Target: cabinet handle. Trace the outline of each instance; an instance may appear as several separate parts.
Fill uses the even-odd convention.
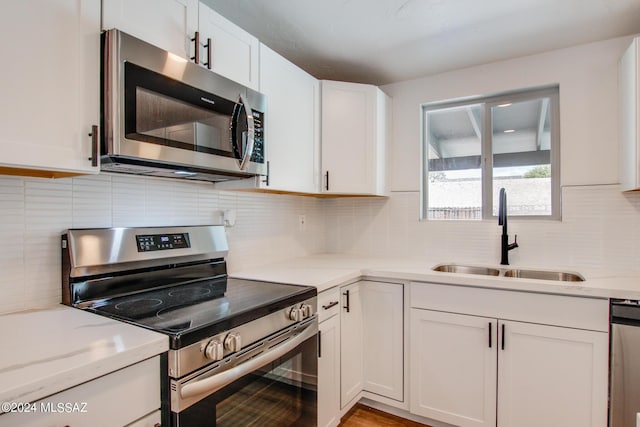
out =
[[[501,326],[501,334],[502,332],[501,341],[501,349],[504,350],[505,350],[505,325],[504,322]]]
[[[99,129],[97,125],[92,125],[91,129],[91,133],[87,135],[91,137],[91,156],[87,159],[91,161],[92,166],[97,167],[98,165],[98,160],[99,156],[98,151],[99,151],[98,144]]]
[[[492,348],[492,322],[489,322],[489,334],[488,332],[489,340],[489,348]]]
[[[339,302],[337,301],[333,301],[326,305],[323,305],[322,308],[326,310],[327,310],[339,304]]]
[[[321,338],[321,331],[318,331],[318,336],[317,334],[318,340],[318,358],[320,358],[322,357],[321,346],[322,339]]]
[[[324,175],[325,181],[325,190],[328,191],[329,191],[329,171],[327,170]]]
[[[350,296],[350,292],[351,291],[347,290],[342,294],[346,297],[346,305],[342,308],[345,308],[347,313],[351,312],[350,311],[350,299],[349,301]]]
[[[200,63],[200,35],[199,31],[195,31],[195,37],[190,40],[194,42],[194,47],[195,51],[193,57],[191,57],[191,61],[192,59],[196,65]]]
[[[207,62],[203,63],[208,69],[212,69],[212,61],[211,57],[212,51],[212,43],[211,38],[207,38],[207,42],[208,43],[203,46],[207,49]]]

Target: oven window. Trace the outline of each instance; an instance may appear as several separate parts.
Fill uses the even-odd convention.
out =
[[[178,414],[174,414],[175,425],[196,427],[213,425],[217,427],[234,426],[272,426],[285,427],[290,426],[315,427],[317,422],[317,374],[316,341],[315,337],[306,341],[301,346],[278,360],[241,378],[223,389],[197,403]],[[214,418],[215,424],[211,423]]]
[[[129,139],[229,157],[239,157],[233,148],[231,140],[232,118],[237,107],[236,103],[200,90],[162,75],[127,62],[125,66],[125,135]]]

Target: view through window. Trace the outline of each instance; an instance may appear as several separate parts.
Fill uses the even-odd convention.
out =
[[[543,218],[559,218],[559,172],[558,87],[552,87],[466,101],[423,105],[423,206],[422,219],[481,219],[496,216],[499,189],[504,187],[508,195],[508,214],[514,216]]]

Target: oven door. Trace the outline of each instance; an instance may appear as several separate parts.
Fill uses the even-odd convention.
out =
[[[315,316],[303,323],[292,326],[204,369],[179,380],[171,380],[171,419],[173,427],[186,426],[192,427],[209,426],[317,426],[317,320]]]

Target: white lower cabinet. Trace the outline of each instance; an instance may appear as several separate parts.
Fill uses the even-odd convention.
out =
[[[404,368],[403,364],[404,352],[404,315],[403,304],[404,296],[402,284],[366,281],[361,283],[360,289],[363,323],[363,390],[381,396],[398,401],[403,401],[404,381]]]
[[[152,358],[56,394],[31,404],[35,411],[28,413],[7,413],[0,416],[0,425],[16,427],[56,427],[71,426],[116,427],[121,426],[152,427],[160,423],[160,367],[159,356]]]
[[[319,324],[320,340],[320,346],[318,364],[318,427],[334,427],[338,425],[340,421],[340,324],[338,316],[333,316]]]
[[[361,281],[351,284],[326,290],[318,295],[320,346],[318,366],[318,427],[333,427],[339,424],[341,415],[345,413],[367,392],[366,397],[387,404],[404,402],[404,284],[370,281]]]
[[[607,426],[608,337],[607,300],[468,288],[431,284],[412,284],[410,348],[410,411],[415,414],[461,427],[492,426],[522,427],[559,426],[568,427]],[[595,330],[579,329],[580,323]]]
[[[341,332],[340,336],[341,404],[341,408],[345,408],[353,402],[361,392],[363,388],[363,328],[362,305],[360,290],[362,282],[358,282],[341,288],[342,308],[340,316],[340,324]]]
[[[410,409],[414,414],[459,426],[496,426],[496,385],[497,381],[496,340],[489,346],[489,325],[492,325],[494,336],[497,329],[495,320],[479,317],[425,310],[411,309],[410,357]]]
[[[404,318],[403,313],[404,289],[402,284],[371,281],[360,281],[341,288],[342,305],[340,318],[341,326],[340,336],[341,342],[340,354],[341,358],[341,406],[344,413],[364,391],[369,392],[371,397],[379,396],[400,402],[403,401],[404,379]]]
[[[607,422],[607,387],[608,337],[606,333],[518,322],[500,321],[504,328],[505,348],[498,351],[498,426],[534,427],[547,426],[579,427],[588,426],[605,426]]]

